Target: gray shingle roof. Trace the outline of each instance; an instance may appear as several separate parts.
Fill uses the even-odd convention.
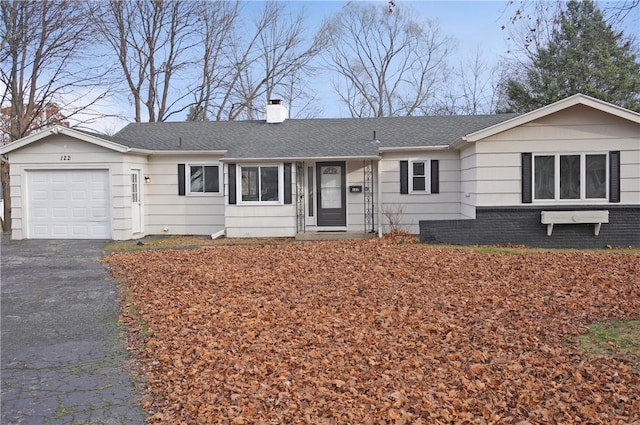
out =
[[[226,150],[225,158],[245,159],[347,157],[376,156],[380,147],[448,146],[466,135],[512,118],[515,114],[499,115],[412,117],[331,119],[291,119],[278,124],[268,124],[264,121],[131,123],[113,136],[112,140],[130,147],[159,151],[164,150],[181,151]],[[372,143],[374,130],[379,143]]]

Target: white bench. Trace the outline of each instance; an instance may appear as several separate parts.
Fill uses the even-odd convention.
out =
[[[595,224],[594,233],[598,237],[600,229],[602,223],[609,223],[609,210],[583,210],[581,211],[541,211],[541,223],[547,225],[547,235],[551,236],[554,224]]]

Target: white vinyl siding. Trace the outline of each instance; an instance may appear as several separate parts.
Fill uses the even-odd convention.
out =
[[[198,194],[194,196],[178,196],[178,179],[177,164],[185,164],[204,165],[219,164],[219,158],[206,155],[157,155],[149,157],[149,162],[145,173],[150,179],[150,183],[144,183],[145,195],[145,226],[147,234],[184,235],[209,235],[224,229],[224,196],[212,196],[212,194]],[[223,183],[221,179],[219,195],[223,194]],[[189,179],[185,178],[186,186],[189,187]],[[185,166],[185,172],[189,173],[189,167]]]
[[[640,143],[638,137],[638,125],[620,118],[582,106],[577,106],[572,108],[507,131],[495,135],[467,146],[461,152],[463,168],[462,173],[464,191],[468,196],[470,208],[464,208],[467,216],[478,206],[521,206],[521,152],[531,152],[535,155],[570,155],[603,154],[613,151],[620,151],[620,204],[640,205],[640,181],[638,177],[640,166]],[[577,199],[563,201],[575,205],[600,205],[609,203],[607,198],[589,198],[585,196]],[[539,205],[556,205],[558,201],[540,199],[534,202]]]
[[[236,192],[238,204],[225,205],[224,222],[227,237],[237,237],[241,238],[254,237],[294,237],[297,229],[296,214],[296,203],[288,204],[283,204],[284,194],[284,169],[283,165],[263,164],[256,165],[244,164],[236,164]],[[241,201],[242,189],[241,171],[243,167],[277,167],[278,174],[279,202]],[[295,164],[291,167],[291,181],[296,183],[296,169]],[[228,192],[228,167],[225,167],[225,187]]]
[[[461,214],[461,208],[460,195],[461,191],[460,180],[460,167],[459,152],[450,150],[422,151],[395,153],[385,151],[379,164],[382,202],[380,206],[381,217],[384,233],[389,231],[389,220],[385,217],[385,213],[399,215],[400,229],[413,234],[419,234],[418,221],[423,220],[443,220],[464,218]],[[412,158],[439,160],[439,194],[430,194],[426,192],[404,194],[400,194],[400,161],[410,160]],[[430,189],[430,175],[428,170],[426,188]],[[409,170],[412,168],[409,162]]]

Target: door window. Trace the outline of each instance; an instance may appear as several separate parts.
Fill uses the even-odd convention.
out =
[[[332,208],[342,208],[342,195],[341,180],[342,182],[341,168],[336,166],[321,166],[321,180],[320,184],[321,196],[320,195],[321,203],[321,208],[325,209]]]

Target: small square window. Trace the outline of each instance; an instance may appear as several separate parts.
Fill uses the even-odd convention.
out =
[[[202,193],[220,193],[220,167],[211,165],[190,165],[188,169],[189,175],[189,193],[193,194]]]
[[[419,161],[412,161],[410,169],[411,174],[410,179],[411,185],[410,192],[418,192],[427,193],[427,188],[428,178],[429,162],[425,160]]]

